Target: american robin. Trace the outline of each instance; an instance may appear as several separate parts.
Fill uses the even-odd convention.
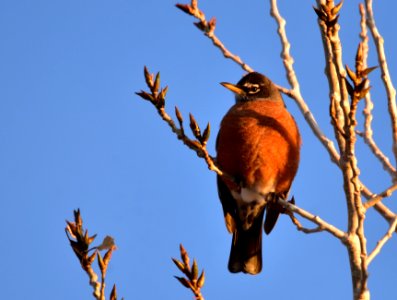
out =
[[[301,138],[294,119],[287,110],[280,93],[275,85],[265,76],[255,71],[244,76],[236,85],[228,83],[220,83],[235,94],[236,102],[225,115],[221,123],[216,144],[217,156],[216,160],[221,170],[232,177],[233,181],[223,177],[217,176],[218,193],[222,204],[227,229],[233,236],[228,267],[229,271],[233,273],[242,272],[252,274],[258,274],[262,268],[262,231],[263,217],[266,209],[264,228],[267,235],[271,232],[283,208],[277,202],[278,198],[286,199],[299,165]]]

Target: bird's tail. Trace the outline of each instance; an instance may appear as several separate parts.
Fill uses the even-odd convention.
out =
[[[262,268],[262,226],[264,210],[255,218],[255,219],[251,227],[247,230],[243,230],[241,226],[240,226],[234,231],[233,236],[228,266],[229,271],[233,273],[243,272],[254,275],[259,273]]]

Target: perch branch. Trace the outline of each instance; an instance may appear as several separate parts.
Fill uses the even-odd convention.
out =
[[[147,85],[151,92],[140,91],[136,93],[137,95],[153,104],[162,118],[176,135],[178,139],[182,140],[184,144],[192,150],[196,152],[197,156],[205,160],[209,169],[230,182],[238,184],[235,178],[223,172],[217,166],[215,160],[208,152],[206,148],[206,143],[209,137],[209,129],[204,130],[203,134],[201,134],[201,130],[191,114],[190,117],[190,127],[196,139],[192,140],[185,135],[185,131],[183,125],[183,119],[181,114],[176,107],[176,114],[180,127],[178,128],[175,123],[165,110],[165,99],[167,88],[160,89],[160,77],[158,72],[155,81],[152,73],[151,75],[145,66],[144,73]],[[329,232],[335,236],[342,240],[345,238],[345,233],[334,226],[324,221],[320,218],[304,210],[281,199],[278,199],[279,203],[283,205],[288,210],[296,213],[318,225],[324,230]]]
[[[190,114],[190,123],[189,125],[192,132],[196,139],[191,139],[185,134],[184,121],[182,115],[177,107],[175,107],[175,114],[179,124],[179,128],[175,122],[165,110],[165,98],[168,87],[160,89],[160,76],[158,72],[153,80],[153,74],[150,74],[146,66],[144,69],[144,74],[147,85],[150,89],[150,93],[145,91],[137,92],[137,95],[153,104],[161,118],[166,122],[176,136],[180,140],[189,148],[195,152],[197,156],[204,159],[207,165],[208,169],[227,179],[232,182],[235,180],[221,171],[216,164],[214,159],[208,152],[206,147],[210,134],[210,126],[209,122],[202,134],[200,128],[192,114]]]
[[[346,233],[343,231],[321,219],[319,216],[314,215],[307,211],[287,201],[282,199],[278,199],[278,202],[290,212],[295,213],[319,226],[315,229],[307,229],[302,227],[299,222],[295,219],[291,218],[294,224],[297,225],[298,230],[302,231],[306,233],[310,233],[324,231],[328,232],[343,242],[345,242],[347,237]]]

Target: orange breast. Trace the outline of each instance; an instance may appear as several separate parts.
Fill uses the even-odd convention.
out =
[[[244,103],[238,103],[231,108],[222,120],[217,140],[217,162],[221,169],[238,180],[245,187],[254,187],[274,183],[274,192],[279,193],[287,192],[298,169],[300,148],[301,141],[298,129],[293,118],[286,109],[283,103],[268,101],[252,101]]]

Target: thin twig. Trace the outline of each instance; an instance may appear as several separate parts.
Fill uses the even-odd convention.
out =
[[[384,39],[380,34],[377,28],[375,23],[372,5],[372,0],[365,0],[366,9],[367,13],[367,24],[369,28],[375,43],[377,50],[378,60],[381,70],[382,76],[381,76],[386,90],[388,101],[388,105],[389,113],[392,125],[393,151],[396,160],[397,162],[397,116],[396,95],[396,91],[391,80],[390,74],[388,68],[387,61],[384,49]]]
[[[250,66],[243,61],[240,57],[230,52],[224,45],[218,37],[214,33],[216,26],[216,20],[217,19],[213,18],[208,22],[204,13],[198,7],[197,0],[192,0],[190,5],[188,4],[176,4],[176,8],[177,7],[186,13],[194,17],[200,21],[196,23],[194,23],[198,29],[202,31],[222,53],[224,57],[232,60],[242,67],[246,72],[251,72],[254,70]]]
[[[366,240],[364,230],[365,211],[362,204],[361,195],[362,187],[359,178],[360,171],[358,167],[355,151],[356,135],[355,128],[357,124],[356,117],[357,105],[363,94],[366,81],[362,81],[361,77],[357,80],[356,75],[346,67],[348,72],[349,77],[353,80],[354,88],[346,79],[346,72],[342,58],[342,48],[339,33],[340,27],[338,23],[339,11],[342,6],[343,0],[336,5],[333,0],[321,1],[317,0],[318,6],[314,8],[319,20],[318,22],[321,30],[327,65],[326,70],[330,88],[330,110],[331,120],[333,124],[336,139],[341,153],[340,168],[342,172],[348,212],[348,232],[349,238],[346,244],[349,256],[354,295],[355,299],[367,299],[369,295],[367,284],[367,280],[368,274],[366,260]],[[356,61],[359,61],[359,55],[356,55]],[[356,64],[356,73],[358,72],[357,63]],[[342,135],[340,128],[344,128]]]
[[[195,297],[195,300],[205,300],[201,292],[201,288],[203,287],[205,280],[205,273],[203,269],[199,276],[199,270],[198,265],[196,260],[194,258],[192,265],[190,265],[190,259],[188,254],[182,244],[180,244],[180,250],[181,260],[175,259],[177,258],[172,258],[172,260],[177,267],[185,276],[185,277],[174,276],[183,286],[191,290]]]
[[[393,221],[390,224],[389,228],[384,236],[378,241],[376,246],[370,254],[368,255],[367,260],[367,265],[369,265],[372,261],[380,252],[382,248],[386,243],[392,236],[393,234],[397,229],[397,217],[395,217]]]
[[[206,161],[208,168],[232,183],[238,184],[236,179],[222,171],[217,166],[214,158],[210,156],[206,148],[206,142],[209,137],[209,132],[204,139],[205,143],[202,142],[204,133],[202,136],[200,129],[191,114],[190,118],[191,122],[190,126],[197,140],[193,140],[187,137],[183,125],[183,119],[181,114],[176,107],[176,116],[180,126],[179,128],[165,110],[165,97],[166,93],[162,92],[167,88],[160,89],[160,77],[158,72],[156,76],[156,80],[153,80],[153,74],[150,74],[145,66],[144,74],[150,93],[143,91],[136,93],[136,94],[152,103],[163,120],[168,124],[172,131],[176,134],[178,139],[182,140],[184,144],[197,153],[196,154]],[[279,199],[279,203],[283,205],[288,210],[296,213],[320,226],[325,230],[342,240],[345,238],[345,233],[334,226],[324,221],[320,218],[302,209],[283,200]]]
[[[327,150],[330,156],[332,161],[339,165],[340,156],[333,143],[322,131],[316,121],[307,104],[301,95],[299,82],[293,67],[294,61],[290,53],[291,46],[288,39],[285,28],[286,23],[284,18],[280,15],[276,0],[270,0],[271,9],[270,14],[275,20],[278,26],[278,30],[277,31],[280,38],[282,49],[281,55],[288,80],[293,90],[287,90],[279,86],[278,85],[279,90],[294,100],[297,104],[306,121],[314,134],[324,146]]]
[[[396,175],[396,170],[391,164],[389,159],[380,149],[374,140],[373,137],[372,125],[371,124],[373,118],[372,111],[374,106],[372,101],[370,92],[368,92],[365,97],[365,107],[363,111],[364,119],[364,133],[359,135],[363,137],[364,141],[369,147],[372,152],[375,156],[380,162],[385,170],[395,179]],[[362,64],[363,62],[363,69],[367,69],[368,46],[368,38],[366,20],[366,13],[364,5],[360,2],[359,9],[360,7],[361,23],[360,21],[361,28],[360,37],[362,41],[363,57]]]
[[[316,233],[324,231],[324,228],[321,226],[320,225],[314,228],[306,228],[302,226],[298,219],[294,216],[292,212],[288,211],[287,214],[290,218],[292,222],[297,228],[297,230],[302,232],[308,234]]]
[[[395,190],[397,190],[397,183],[393,185],[389,187],[389,188],[377,195],[373,195],[368,201],[363,204],[364,209],[368,210],[367,209],[373,206],[379,202],[383,199],[387,197],[390,197]]]
[[[306,219],[318,225],[318,226],[322,229],[317,231],[317,232],[325,230],[343,242],[345,242],[347,237],[347,236],[345,232],[330,224],[323,220],[318,216],[314,215],[307,211],[294,205],[291,203],[282,199],[278,199],[278,203],[279,203],[289,211],[296,213]]]
[[[83,220],[80,213],[80,209],[74,211],[74,222],[66,221],[67,225],[65,229],[66,234],[72,248],[78,259],[83,269],[88,275],[90,280],[90,284],[93,288],[93,295],[96,300],[105,300],[105,282],[106,272],[112,253],[116,248],[113,237],[107,236],[100,245],[93,247],[89,247],[96,237],[96,235],[90,236],[88,234],[88,230],[83,228]],[[92,266],[92,265],[96,257],[97,259],[99,268],[101,272],[101,282],[99,282],[98,277]],[[115,291],[116,287],[114,286],[111,295],[111,300],[116,300]],[[100,253],[101,250],[105,250],[108,249],[108,250],[103,259]],[[90,250],[94,250],[93,254],[89,255]]]
[[[277,86],[280,91],[295,101],[300,109],[306,121],[309,125],[315,135],[323,145],[329,154],[332,162],[334,162],[340,168],[340,156],[333,142],[328,138],[327,138],[318,125],[318,124],[300,93],[298,84],[298,93],[296,89],[292,90],[285,88],[281,86]],[[289,42],[286,44],[282,43],[282,47],[286,49],[285,53],[288,58],[284,61],[289,63],[284,65],[288,68],[287,73],[296,78],[292,65],[294,59],[290,56],[289,51],[290,47]],[[381,203],[375,205],[376,210],[388,221],[395,215],[386,206]],[[212,165],[210,157],[207,153],[203,153],[210,170],[213,170],[217,173],[222,172],[218,169],[217,171],[216,165]],[[361,181],[362,193],[368,200],[374,195]],[[173,122],[170,117],[162,116],[162,117],[166,122],[170,122],[170,126],[175,133],[178,134],[177,127],[171,125]],[[277,2],[271,2],[271,4],[277,9],[271,14],[275,16],[279,15],[277,7]],[[284,35],[286,38],[285,26],[277,25],[280,26],[279,35]],[[330,94],[338,101],[338,95],[339,91],[336,91]],[[238,60],[232,59],[241,66],[247,64],[242,63]],[[279,16],[275,17],[276,21],[282,18],[283,17]],[[192,0],[192,6],[197,7],[197,0],[194,5]],[[292,80],[295,87],[298,81]],[[194,16],[195,15],[182,9],[184,11],[189,14]],[[226,53],[231,52],[226,49]],[[288,78],[289,81],[294,78]],[[252,70],[251,67],[247,72]],[[285,39],[281,36],[281,40]],[[184,5],[187,7],[190,5]]]

